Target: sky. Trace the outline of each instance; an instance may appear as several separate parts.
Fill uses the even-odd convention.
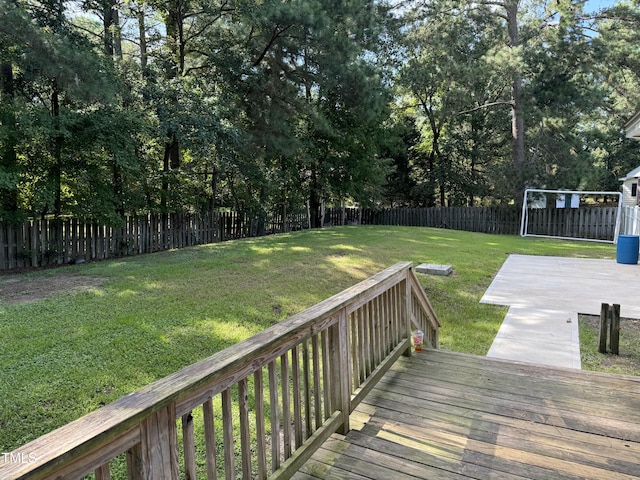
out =
[[[585,11],[589,12],[590,11],[596,11],[605,8],[613,6],[616,2],[616,0],[588,0],[585,5]]]

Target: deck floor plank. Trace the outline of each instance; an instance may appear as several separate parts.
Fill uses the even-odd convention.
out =
[[[533,365],[448,352],[427,350],[408,358],[400,358],[352,414],[352,430],[345,436],[333,435],[294,478],[418,479],[476,479],[507,480],[640,479],[640,378]]]
[[[591,431],[605,435],[609,432],[616,431],[620,438],[640,441],[640,422],[633,416],[640,407],[640,399],[635,402],[624,402],[616,398],[616,409],[609,409],[601,403],[595,405],[587,411],[578,405],[572,406],[563,401],[555,402],[556,398],[563,399],[562,395],[550,386],[547,396],[541,401],[529,398],[521,401],[501,398],[496,395],[483,395],[478,392],[481,387],[475,387],[473,391],[456,388],[456,384],[451,384],[451,388],[439,387],[427,384],[409,386],[411,382],[401,381],[390,381],[388,377],[379,383],[379,389],[372,398],[380,397],[393,399],[413,393],[407,400],[410,404],[418,406],[425,400],[470,409],[479,409],[478,405],[482,405],[482,411],[520,419],[526,419],[581,431]],[[624,411],[628,412],[628,418],[624,418]],[[613,393],[609,397],[613,401]]]

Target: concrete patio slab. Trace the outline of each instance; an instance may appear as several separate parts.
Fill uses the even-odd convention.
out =
[[[510,255],[501,268],[482,298],[481,303],[511,306],[487,355],[504,359],[581,369],[578,317],[579,313],[599,315],[602,303],[621,304],[621,317],[640,318],[640,265],[619,264],[614,260],[518,255]]]
[[[640,265],[617,264],[615,260],[518,255],[510,255],[507,259],[482,298],[480,303],[555,310],[600,315],[601,303],[621,304],[621,317],[640,318]]]

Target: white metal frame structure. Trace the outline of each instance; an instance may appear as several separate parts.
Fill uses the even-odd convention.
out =
[[[526,189],[524,193],[523,206],[521,222],[520,234],[523,238],[528,236],[572,240],[578,240],[616,244],[620,232],[622,209],[622,192],[591,191],[552,190],[541,189]],[[527,232],[528,224],[528,216],[527,201],[528,193],[541,193],[564,194],[593,195],[613,195],[618,196],[618,204],[616,216],[616,222],[613,240],[604,240],[583,238],[546,235],[531,234]]]

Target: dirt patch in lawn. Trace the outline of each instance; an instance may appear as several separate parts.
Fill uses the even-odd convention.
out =
[[[32,277],[28,275],[18,275],[4,276],[0,277],[0,302],[11,304],[17,304],[35,301],[50,297],[56,294],[63,293],[68,293],[97,288],[101,286],[106,279],[101,277],[82,275],[71,273],[62,272],[58,275],[49,277]]]
[[[583,363],[583,369],[602,371],[606,372],[640,376],[640,319],[621,318],[620,323],[621,328],[620,335],[619,355],[614,355],[610,353],[603,354],[597,353],[600,321],[600,316],[580,315],[580,323],[591,332],[587,339],[581,338],[581,343]]]

